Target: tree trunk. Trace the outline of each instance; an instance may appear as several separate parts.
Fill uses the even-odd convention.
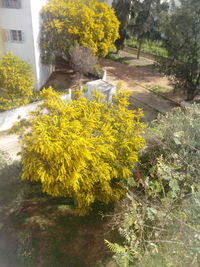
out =
[[[192,88],[191,89],[187,91],[187,101],[189,101],[193,100],[196,94],[195,95],[195,90],[196,89]]]
[[[139,45],[137,53],[137,59],[141,58],[140,57],[141,50],[143,41],[142,37],[139,41]]]
[[[79,80],[78,85],[80,90],[82,87],[82,72],[79,72]]]

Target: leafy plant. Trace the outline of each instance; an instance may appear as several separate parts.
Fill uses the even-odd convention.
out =
[[[54,56],[58,55],[69,58],[70,47],[73,47],[77,41],[80,46],[90,48],[94,54],[100,57],[105,56],[114,45],[115,40],[118,38],[119,22],[116,17],[113,10],[105,3],[100,3],[95,0],[52,0],[43,8],[42,15],[42,27],[41,42],[42,58],[44,63],[54,60]]]
[[[112,7],[115,11],[115,13],[117,17],[120,22],[119,33],[120,37],[116,40],[115,44],[117,49],[117,51],[124,48],[125,39],[126,39],[128,32],[128,26],[130,22],[130,18],[133,13],[133,1],[129,0],[113,0],[112,3]]]
[[[200,172],[197,167],[200,157],[199,136],[200,138],[200,106],[195,105],[190,109],[183,110],[177,109],[153,122],[151,128],[147,130],[146,137],[148,141],[148,146],[142,154],[140,158],[140,165],[134,179],[129,180],[129,192],[126,199],[120,206],[113,215],[112,226],[117,227],[124,240],[124,244],[118,245],[113,244],[108,246],[113,250],[115,259],[119,266],[129,266],[133,264],[140,266],[181,266],[187,266],[192,263],[194,266],[198,266],[200,259],[200,226],[199,213],[200,189],[199,182]]]
[[[156,93],[160,93],[161,92],[165,89],[165,87],[158,85],[150,85],[152,86],[147,86],[148,89]]]
[[[79,80],[79,84],[83,74],[87,75],[90,74],[97,74],[95,70],[95,66],[97,65],[97,59],[90,48],[82,47],[81,47],[77,44],[71,49],[70,54],[70,62],[72,67],[75,71],[79,72],[80,75]]]
[[[19,233],[18,240],[17,255],[18,263],[17,265],[22,267],[29,266],[33,266],[33,259],[34,249],[33,247],[31,233],[27,231],[26,231]]]
[[[141,48],[141,52],[142,52],[155,56],[167,57],[167,51],[164,47],[164,45],[162,41],[158,40],[157,41],[145,40]],[[137,49],[138,47],[138,43],[136,38],[132,37],[126,41],[126,44],[129,46]]]
[[[23,61],[18,57],[15,56],[10,52],[3,56],[0,60],[0,91],[1,89],[0,96],[0,108],[5,109],[10,109],[28,103],[30,97],[33,93],[33,89],[34,79],[33,74],[31,69],[31,65]]]
[[[90,208],[91,204],[97,200],[106,203],[118,199],[125,194],[126,190],[125,186],[127,179],[131,176],[132,171],[138,160],[138,151],[142,149],[144,145],[144,139],[140,136],[145,125],[139,121],[143,115],[141,110],[133,112],[127,109],[128,105],[127,93],[121,90],[115,97],[114,103],[110,104],[102,100],[103,96],[97,91],[94,94],[94,100],[88,100],[82,97],[72,101],[68,104],[64,103],[56,92],[50,88],[42,90],[41,94],[44,98],[44,104],[32,115],[34,115],[30,122],[29,130],[22,139],[23,147],[22,154],[22,178],[27,180],[41,182],[43,191],[53,196],[73,197],[77,203],[77,212],[81,215],[85,214]],[[48,114],[44,113],[43,109],[48,110]]]
[[[159,60],[158,66],[161,72],[170,77],[174,83],[176,87],[176,89],[184,91],[187,93],[187,99],[192,100],[195,96],[199,94],[200,90],[200,26],[199,19],[200,7],[198,1],[194,0],[181,0],[179,6],[174,9],[172,13],[169,17],[165,25],[164,30],[164,35],[163,42],[168,54],[168,59],[163,58]],[[174,29],[173,31],[170,29]]]

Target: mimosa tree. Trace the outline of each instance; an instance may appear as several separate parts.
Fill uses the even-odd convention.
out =
[[[9,52],[3,56],[0,60],[0,108],[8,109],[25,104],[29,103],[29,98],[33,93],[34,78],[32,70],[31,65],[23,61],[18,57]]]
[[[109,51],[109,49],[113,48],[116,40],[119,36],[119,22],[115,15],[114,10],[104,3],[100,3],[95,0],[49,0],[48,4],[43,9],[42,14],[42,21],[41,48],[43,57],[43,61],[47,63],[53,60],[55,55],[58,55],[68,57],[70,48],[77,42],[83,47],[90,47],[96,56],[105,56]]]
[[[127,93],[123,91],[117,94],[112,105],[102,101],[102,96],[97,91],[94,95],[94,100],[89,100],[85,98],[81,97],[66,104],[55,91],[50,88],[42,90],[41,94],[44,98],[44,102],[30,122],[30,127],[28,133],[23,137],[22,162],[23,166],[22,171],[22,178],[27,180],[40,182],[44,192],[52,196],[73,197],[77,203],[77,210],[78,214],[83,215],[88,212],[92,203],[98,200],[107,203],[118,199],[126,193],[126,181],[132,176],[132,171],[138,160],[138,152],[144,147],[144,139],[140,136],[145,125],[139,121],[143,115],[141,110],[135,111],[131,111],[127,109],[128,104]],[[43,108],[48,109],[49,113],[44,115]]]

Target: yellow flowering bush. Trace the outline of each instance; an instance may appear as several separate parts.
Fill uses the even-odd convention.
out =
[[[65,197],[69,196],[75,199],[77,203],[77,210],[78,214],[83,215],[88,212],[92,204],[97,200],[106,203],[118,199],[126,193],[126,182],[132,174],[132,170],[138,160],[138,151],[142,149],[144,145],[144,140],[141,136],[144,126],[139,119],[144,116],[141,110],[135,111],[131,111],[127,109],[128,103],[128,96],[126,92],[122,91],[117,94],[112,105],[102,100],[102,95],[97,92],[94,95],[94,100],[89,100],[83,97],[81,97],[66,104],[52,88],[48,88],[41,92],[44,102],[31,119],[29,131],[22,139],[23,148],[22,153],[22,178],[28,180],[41,182],[43,191],[52,196],[61,196]],[[44,113],[44,109],[49,111]]]
[[[68,56],[69,50],[77,41],[81,47],[90,47],[96,56],[105,56],[109,51],[109,49],[113,48],[116,40],[119,36],[119,22],[115,15],[114,10],[104,3],[100,3],[95,0],[50,0],[48,4],[43,8],[42,15],[43,22],[42,27],[41,44],[41,48],[43,52],[43,61],[48,61],[52,56],[52,54],[57,55],[64,55]]]
[[[0,108],[4,109],[8,109],[28,103],[30,97],[33,93],[33,89],[34,79],[33,74],[31,69],[31,65],[23,61],[18,57],[15,56],[10,52],[3,56],[0,60]]]

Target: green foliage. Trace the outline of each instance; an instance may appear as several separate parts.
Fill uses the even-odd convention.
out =
[[[18,266],[22,267],[29,266],[33,266],[33,261],[32,263],[33,257],[34,249],[33,247],[31,233],[27,231],[23,231],[25,232],[21,232],[18,237],[17,257],[18,262],[17,265]]]
[[[130,24],[129,28],[130,28],[131,35],[136,36],[138,43],[138,51],[137,58],[139,59],[141,50],[144,42],[146,40],[161,40],[162,28],[162,23],[168,10],[168,3],[166,2],[162,2],[159,0],[149,0],[139,1],[135,0],[137,1],[133,1],[134,5],[134,10],[135,12]]]
[[[142,149],[144,145],[144,140],[140,135],[143,131],[144,125],[139,121],[143,115],[141,110],[132,112],[127,109],[128,105],[127,92],[121,91],[116,95],[114,104],[109,104],[101,99],[104,97],[96,91],[94,94],[94,100],[88,100],[82,97],[72,101],[68,104],[64,103],[56,92],[51,88],[43,90],[41,94],[44,98],[44,104],[33,114],[34,116],[30,122],[29,130],[23,138],[22,162],[23,166],[22,173],[22,178],[27,180],[41,182],[43,191],[53,196],[73,197],[77,202],[77,210],[80,215],[84,215],[96,200],[108,203],[123,196],[126,191],[126,181],[131,175],[132,171],[138,160],[138,151]],[[43,113],[44,108],[48,110],[48,114]]]
[[[39,101],[43,100],[42,99],[40,95],[40,91],[34,91],[30,98],[29,97],[29,102],[32,103]]]
[[[115,43],[118,51],[124,48],[124,43],[128,33],[128,27],[130,20],[130,16],[132,9],[132,1],[130,0],[113,0],[112,5],[113,8],[117,17],[120,22],[119,33],[120,37],[117,39]]]
[[[162,41],[157,41],[145,40],[142,46],[141,51],[148,54],[155,56],[167,57],[167,52],[163,45]],[[138,42],[136,38],[130,38],[132,39],[128,39],[126,42],[128,46],[138,49]]]
[[[1,150],[0,151],[0,170],[2,170],[5,166],[9,164],[11,160],[10,159],[8,154]]]
[[[200,259],[200,220],[199,216],[200,208],[200,182],[199,184],[200,171],[198,167],[200,156],[200,148],[199,144],[200,132],[200,106],[195,105],[190,109],[183,110],[178,109],[164,116],[160,116],[152,125],[146,134],[148,141],[148,147],[141,155],[139,168],[140,172],[140,176],[128,183],[132,185],[129,191],[128,197],[121,205],[121,210],[118,210],[113,216],[114,225],[118,227],[120,233],[124,238],[124,246],[125,252],[122,263],[122,253],[111,246],[115,254],[115,259],[119,266],[130,266],[130,263],[141,266],[188,266],[192,261],[194,266],[198,266]],[[128,259],[128,265],[125,264]]]
[[[164,87],[159,85],[149,85],[151,86],[146,86],[148,89],[156,93],[163,93],[168,89]]]
[[[152,126],[152,130],[149,130],[149,134],[150,138],[149,143],[149,152],[143,157],[147,157],[152,168],[149,169],[149,175],[159,178],[165,185],[165,180],[172,188],[171,184],[174,180],[178,182],[177,186],[172,191],[178,191],[179,197],[183,197],[190,191],[196,190],[199,191],[199,180],[200,172],[198,168],[197,168],[200,156],[199,135],[200,137],[200,109],[199,105],[193,105],[192,108],[186,109],[185,113],[179,109],[173,111],[155,121]]]
[[[168,54],[168,59],[160,59],[159,64],[159,69],[166,75],[171,77],[176,87],[177,88],[186,92],[188,100],[193,99],[200,91],[200,25],[199,20],[200,6],[197,0],[190,0],[186,1],[182,0],[180,2],[181,5],[174,10],[172,14],[170,14],[164,28],[164,36],[163,41]]]
[[[59,56],[69,57],[69,49],[74,46],[77,41],[80,46],[91,48],[94,54],[100,57],[106,55],[110,49],[114,48],[114,41],[118,38],[119,22],[116,17],[113,10],[105,3],[100,3],[95,0],[50,0],[47,5],[43,8],[42,15],[42,22],[41,46],[43,62],[48,64],[50,60],[54,60],[54,56],[61,55]]]
[[[106,58],[123,64],[128,64],[127,61],[117,55],[109,54],[106,56]]]
[[[120,38],[116,41],[116,45],[118,49],[123,49],[125,40],[129,36],[135,36],[137,40],[138,48],[138,58],[144,42],[147,40],[161,40],[162,28],[162,24],[165,19],[168,9],[168,5],[167,1],[162,3],[160,0],[146,0],[142,1],[138,0],[114,0],[112,5],[115,10],[116,15],[120,22]]]
[[[29,103],[29,98],[33,93],[33,87],[34,81],[33,74],[31,69],[31,65],[23,61],[18,57],[15,56],[11,53],[6,53],[0,60],[0,108],[5,109],[9,109],[25,104]]]

